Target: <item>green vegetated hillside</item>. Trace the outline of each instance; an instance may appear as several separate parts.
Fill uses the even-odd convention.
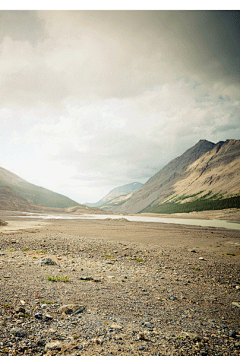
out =
[[[39,204],[48,207],[63,208],[67,208],[73,206],[80,206],[80,204],[74,201],[63,195],[54,192],[39,186],[29,183],[16,175],[5,169],[0,167],[0,186],[4,187],[8,187],[14,192],[18,195],[26,200],[31,202],[35,204]],[[11,194],[11,198],[13,199],[13,194]]]
[[[231,140],[221,141],[216,144],[205,140],[201,140],[194,146],[181,155],[170,162],[131,195],[131,197],[122,203],[113,207],[114,211],[130,213],[152,212],[155,213],[171,213],[210,210],[216,210],[230,208],[240,208],[240,140]]]
[[[212,197],[196,199],[195,200],[183,203],[177,202],[164,203],[160,205],[156,205],[145,209],[141,212],[149,212],[165,214],[180,213],[188,213],[194,211],[218,210],[225,209],[236,208],[240,209],[240,195],[236,195],[228,198]]]

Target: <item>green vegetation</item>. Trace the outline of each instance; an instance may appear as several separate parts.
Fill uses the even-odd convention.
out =
[[[111,255],[104,254],[106,255],[100,257],[104,257],[108,259],[113,259],[115,258]]]
[[[48,274],[47,278],[49,281],[54,282],[60,281],[65,282],[67,282],[69,279],[69,277],[60,277],[56,276],[54,277],[50,277]]]
[[[24,248],[23,251],[28,251],[29,250],[28,246],[27,248]]]
[[[181,203],[176,203],[176,199],[174,202],[164,203],[160,205],[156,205],[151,207],[148,207],[140,212],[166,213],[164,214],[181,213],[188,213],[192,211],[216,210],[234,208],[240,208],[240,195],[223,199],[219,198],[220,194],[216,194],[208,198],[212,192],[208,192],[205,196],[193,201],[180,204]]]
[[[8,249],[9,253],[10,252],[16,251],[12,248]]]
[[[141,262],[145,262],[143,259],[139,258],[129,258],[129,260],[132,260],[139,263]]]
[[[54,304],[54,302],[52,301],[46,301],[43,299],[41,299],[40,302],[44,304]]]

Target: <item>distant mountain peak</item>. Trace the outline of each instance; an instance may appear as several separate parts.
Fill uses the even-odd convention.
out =
[[[119,186],[111,190],[109,193],[96,203],[85,203],[85,205],[93,207],[101,207],[101,209],[104,205],[108,204],[115,199],[121,196],[124,196],[128,194],[133,192],[142,186],[142,183],[136,182],[132,182],[134,183],[130,183],[120,186]]]

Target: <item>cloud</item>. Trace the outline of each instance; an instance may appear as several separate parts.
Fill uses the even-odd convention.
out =
[[[237,11],[59,11],[24,11],[0,12],[1,25],[0,36],[0,129],[2,133],[0,147],[3,153],[0,164],[32,182],[63,193],[81,202],[98,200],[111,189],[118,185],[138,180],[144,182],[171,160],[203,138],[216,141],[239,137],[240,88],[239,73],[239,23]]]

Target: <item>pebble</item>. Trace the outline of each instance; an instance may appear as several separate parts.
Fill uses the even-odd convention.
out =
[[[85,306],[77,304],[68,304],[70,305],[65,305],[61,306],[58,310],[59,313],[72,314],[77,314],[83,312],[85,310]]]

